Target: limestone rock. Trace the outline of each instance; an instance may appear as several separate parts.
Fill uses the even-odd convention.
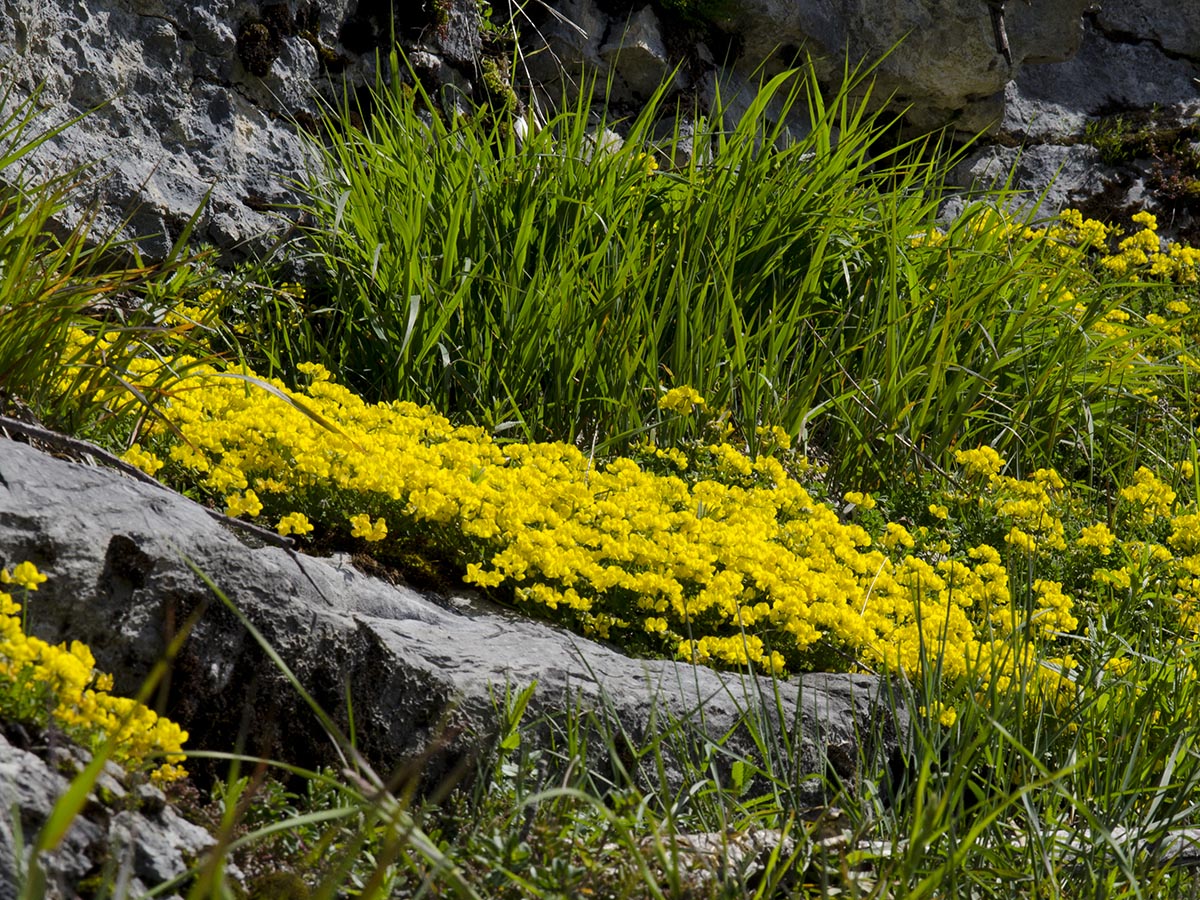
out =
[[[229,749],[243,730],[249,731],[249,751],[310,764],[334,760],[332,744],[283,675],[268,660],[244,627],[213,596],[189,566],[192,562],[218,585],[268,640],[312,695],[346,728],[346,695],[351,696],[359,748],[383,773],[419,758],[430,783],[467,772],[498,731],[497,704],[505,694],[538,683],[527,718],[558,717],[571,705],[595,714],[595,728],[632,736],[662,735],[670,778],[681,779],[678,754],[732,732],[729,749],[755,757],[754,745],[737,720],[751,714],[767,736],[785,727],[801,749],[795,779],[814,774],[800,789],[816,806],[831,779],[855,779],[859,757],[893,763],[907,719],[893,716],[880,679],[859,675],[810,675],[777,684],[675,662],[640,660],[466,594],[430,595],[363,575],[345,557],[311,558],[277,546],[255,546],[190,500],[105,469],[54,459],[19,443],[0,439],[0,564],[30,559],[51,578],[39,588],[29,628],[47,640],[80,639],[91,646],[100,666],[117,674],[117,690],[134,691],[164,650],[166,637],[195,615],[199,618],[172,670],[169,714],[190,730],[193,746]]]
[[[376,53],[396,35],[421,81],[451,109],[479,88],[482,53],[512,53],[511,40],[481,26],[477,0],[446,0],[390,6],[367,0],[220,0],[199,4],[186,0],[12,0],[0,7],[0,64],[11,87],[10,106],[41,84],[46,124],[87,116],[38,151],[32,173],[62,172],[92,162],[103,179],[93,192],[79,197],[66,219],[77,221],[94,201],[98,231],[116,229],[151,259],[163,257],[206,197],[194,236],[223,250],[227,262],[262,253],[288,225],[285,211],[312,160],[296,126],[321,112],[318,94],[374,79]],[[915,131],[949,125],[964,135],[991,129],[1004,144],[1075,141],[1090,118],[1157,106],[1187,116],[1200,108],[1200,6],[1153,0],[1096,5],[1088,0],[1008,0],[1004,17],[1012,65],[999,51],[985,0],[912,0],[883,4],[859,0],[628,1],[554,0],[519,7],[497,0],[491,5],[498,24],[512,11],[519,31],[514,78],[530,81],[538,115],[593,76],[597,95],[611,82],[616,115],[633,114],[667,73],[677,72],[673,89],[685,107],[709,114],[719,84],[725,99],[750,93],[761,77],[813,56],[826,83],[839,81],[845,52],[855,64],[879,59],[874,97],[891,99]],[[798,119],[787,126],[802,134],[806,124]]]
[[[15,89],[12,102],[44,82],[40,100],[50,122],[85,115],[84,119],[44,147],[37,157],[46,171],[64,171],[93,162],[102,179],[94,195],[81,197],[72,219],[91,201],[100,204],[95,228],[141,235],[143,250],[152,258],[162,258],[210,190],[213,198],[197,229],[196,236],[226,250],[279,225],[264,214],[265,205],[292,197],[280,173],[301,174],[304,169],[303,147],[286,119],[315,110],[308,86],[319,70],[314,44],[300,34],[286,4],[260,7],[238,0],[199,4],[169,0],[123,0],[83,4],[57,0],[13,0],[0,13],[0,62]],[[330,40],[338,3],[311,26]]]
[[[1117,180],[1117,172],[1099,164],[1097,151],[1088,145],[1062,146],[1051,144],[1040,144],[1025,148],[1012,148],[997,146],[983,148],[956,167],[951,176],[955,185],[967,188],[1002,188],[1010,178],[1018,190],[1025,189],[1016,206],[1035,212],[1036,217],[1048,217],[1065,208],[1075,206],[1109,189]]]
[[[847,51],[852,64],[870,63],[888,54],[878,67],[877,96],[894,95],[897,104],[910,107],[909,120],[915,128],[938,127],[952,123],[967,131],[986,126],[1001,110],[994,98],[1025,64],[1070,57],[1077,45],[1080,15],[1087,6],[1086,0],[1039,0],[1025,12],[1020,3],[1008,3],[1007,28],[1014,59],[1011,70],[997,50],[987,4],[978,0],[914,0],[885,4],[851,0],[820,0],[804,4],[779,0],[754,0],[729,6],[730,14],[719,22],[741,37],[743,66],[752,66],[776,54],[783,61],[807,51],[819,58],[825,78],[837,79]]]
[[[1193,3],[1181,3],[1170,0],[1124,0],[1124,2],[1099,4],[1096,19],[1098,26],[1116,41],[1124,40],[1153,43],[1166,53],[1186,57],[1193,61],[1200,61],[1200,7]]]
[[[198,857],[216,842],[205,830],[182,819],[167,803],[159,790],[145,784],[134,790],[125,789],[126,774],[109,762],[101,776],[103,789],[96,789],[57,849],[39,854],[37,861],[45,878],[44,896],[54,898],[76,898],[79,883],[108,869],[110,878],[125,878],[130,896],[139,896],[185,872]],[[0,825],[0,899],[17,898],[19,889],[31,876],[31,847],[55,804],[68,788],[69,777],[85,765],[88,757],[80,751],[74,766],[64,766],[61,758],[51,765],[53,754],[44,746],[27,749],[14,743],[0,731]]]
[[[1040,211],[1049,215],[1069,204],[1094,217],[1128,226],[1131,213],[1144,207],[1157,214],[1164,235],[1194,244],[1200,237],[1200,208],[1188,192],[1168,189],[1171,177],[1199,177],[1192,160],[1171,151],[1172,159],[1157,158],[1148,146],[1133,149],[1133,160],[1102,166],[1099,155],[1088,146],[1089,128],[1123,128],[1128,134],[1144,129],[1168,129],[1193,120],[1200,111],[1200,52],[1193,40],[1191,55],[1182,54],[1177,36],[1197,27],[1199,13],[1194,8],[1142,0],[1108,5],[1085,16],[1079,52],[1068,61],[1023,69],[1006,88],[1004,115],[994,133],[1002,145],[980,149],[956,173],[969,181],[989,170],[992,178],[1018,159],[1022,160],[1013,172],[1015,186],[1036,194],[1049,189]]]
[[[599,51],[600,56],[621,82],[618,88],[622,95],[645,100],[662,84],[672,67],[662,38],[658,18],[648,4],[633,15],[623,26],[619,24],[609,32],[609,39]]]
[[[1089,18],[1078,54],[1068,61],[1027,69],[1020,73],[1006,96],[1006,109],[999,133],[1016,138],[1059,139],[1080,133],[1087,118],[1162,107],[1200,108],[1200,89],[1195,80],[1200,74],[1200,62],[1164,54],[1161,47],[1149,40],[1113,40]]]
[[[544,7],[531,36],[526,39],[524,69],[533,82],[547,87],[547,101],[552,104],[559,99],[557,87],[578,89],[582,79],[603,75],[606,65],[600,54],[610,27],[610,21],[593,0],[560,0]],[[604,85],[601,77],[596,88],[602,90]]]

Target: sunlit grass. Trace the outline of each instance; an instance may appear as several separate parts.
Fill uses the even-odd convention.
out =
[[[805,808],[795,710],[746,718],[755,755],[671,721],[633,747],[601,708],[530,721],[523,684],[504,699],[497,743],[470,783],[419,796],[359,766],[358,774],[306,772],[238,760],[199,810],[221,837],[220,850],[174,887],[202,897],[233,890],[228,862],[297,895],[548,897],[821,897],[1182,897],[1197,885],[1175,862],[1170,835],[1197,820],[1198,479],[1191,381],[1199,367],[1195,250],[1162,243],[1152,217],[1124,236],[1072,215],[1041,224],[1002,212],[1007,195],[986,196],[954,222],[937,222],[944,162],[933,139],[890,148],[884,119],[851,87],[823,97],[801,71],[772,79],[736,125],[701,122],[695,155],[675,169],[676,139],[650,140],[659,94],[614,150],[597,150],[585,109],[568,109],[521,141],[493,116],[443,117],[420,91],[381,81],[361,128],[347,106],[330,121],[307,207],[319,276],[307,285],[280,283],[265,265],[226,279],[180,258],[164,266],[114,267],[81,230],[63,239],[47,232],[71,182],[14,188],[0,202],[0,381],[4,400],[54,425],[95,435],[172,484],[300,538],[371,551],[396,563],[417,550],[520,603],[617,637],[641,652],[695,651],[712,621],[638,586],[678,576],[679,598],[730,601],[714,663],[769,669],[783,638],[789,667],[865,668],[890,675],[896,708],[912,716],[900,763],[863,754],[853,780],[826,779],[826,806]],[[838,585],[847,612],[874,615],[865,637],[822,604],[773,620],[759,608],[801,582],[828,548],[833,559],[864,571]],[[756,868],[722,870],[695,886],[677,837],[707,834],[729,842],[758,828],[776,841]],[[0,126],[6,170],[42,141],[26,108]],[[776,545],[751,542],[749,528],[776,526],[796,564],[776,589],[767,576]],[[679,543],[712,558],[665,553],[686,528],[711,536],[721,524],[729,539]],[[797,543],[786,529],[820,520],[820,533],[859,540]],[[651,777],[666,754],[687,761],[682,785]],[[784,136],[779,106],[812,119],[807,137]],[[782,484],[800,506],[750,516]],[[796,647],[796,627],[824,629],[825,643]],[[727,598],[711,586],[729,571],[743,579]],[[660,529],[665,484],[681,500]],[[765,653],[751,659],[749,637],[764,623]],[[372,399],[429,403],[370,406],[335,380]],[[612,597],[596,580],[624,567]],[[358,766],[352,742],[331,732],[340,752]],[[291,381],[267,386],[242,363]],[[964,652],[960,622],[970,621],[976,651]],[[913,589],[886,595],[884,574]],[[491,476],[509,499],[485,495]]]

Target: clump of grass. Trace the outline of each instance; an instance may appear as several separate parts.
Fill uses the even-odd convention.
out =
[[[350,108],[328,132],[324,169],[311,184],[319,258],[333,278],[330,296],[313,309],[313,338],[302,361],[320,360],[369,397],[415,400],[493,427],[519,423],[527,437],[596,440],[602,449],[646,429],[661,385],[692,385],[750,434],[765,421],[791,426],[827,397],[814,362],[823,352],[812,333],[824,327],[823,315],[878,278],[895,231],[929,226],[936,204],[921,191],[932,186],[940,169],[932,163],[911,164],[903,149],[881,152],[875,147],[887,124],[851,96],[856,78],[827,103],[804,71],[772,78],[731,133],[721,130],[719,109],[692,139],[713,153],[696,153],[683,171],[664,171],[657,161],[675,158],[677,137],[658,149],[648,136],[664,109],[663,88],[631,124],[620,147],[598,151],[594,137],[611,123],[591,123],[585,105],[566,110],[526,139],[423,111],[424,97],[400,85],[378,85],[369,125],[352,128]],[[786,140],[781,121],[803,111],[814,121],[810,135]]]
[[[187,250],[191,227],[185,229],[166,260],[153,264],[141,263],[134,248],[111,235],[95,232],[91,215],[67,229],[59,221],[69,198],[93,177],[86,167],[55,177],[32,180],[23,166],[28,156],[75,122],[48,127],[41,126],[37,93],[21,101],[11,86],[0,97],[0,168],[6,185],[0,193],[0,413],[25,409],[45,423],[73,432],[105,433],[128,426],[128,421],[116,425],[115,399],[121,394],[128,409],[145,407],[149,398],[129,393],[124,382],[128,360],[153,354],[152,344],[169,335],[175,351],[207,356],[207,342],[186,339],[185,329],[162,324],[163,304],[173,306],[182,294],[199,295],[214,277],[203,263],[205,254]],[[164,379],[180,374],[162,369]],[[96,344],[103,334],[104,351]]]
[[[650,140],[656,122],[667,114],[664,86],[633,122],[593,122],[583,99],[519,142],[509,122],[496,123],[485,110],[451,118],[433,111],[428,97],[398,81],[377,84],[367,118],[347,104],[326,130],[306,210],[317,222],[310,236],[328,280],[310,293],[300,330],[266,335],[259,360],[291,378],[301,363],[318,361],[369,399],[408,399],[499,432],[570,441],[601,451],[622,451],[652,428],[663,445],[698,433],[685,422],[659,423],[655,404],[663,390],[689,385],[720,411],[756,452],[758,428],[775,423],[834,466],[835,481],[869,487],[898,470],[941,465],[949,448],[985,442],[1043,464],[1066,442],[1130,412],[1130,397],[1150,374],[1134,366],[1117,385],[1107,379],[1109,349],[1085,338],[1091,322],[1121,303],[1127,292],[1112,272],[1087,267],[1085,250],[1065,260],[1062,242],[997,213],[995,202],[976,205],[944,230],[935,223],[947,161],[932,138],[890,147],[887,118],[872,109],[866,73],[848,73],[843,86],[825,98],[808,69],[771,78],[729,131],[722,105],[698,125],[687,164],[673,170],[681,129],[663,143]],[[624,143],[601,150],[593,137],[612,124],[624,129]],[[813,123],[803,138],[786,132],[783,123],[794,114]]]

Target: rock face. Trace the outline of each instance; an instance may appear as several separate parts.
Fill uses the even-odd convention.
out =
[[[816,53],[827,79],[840,73],[846,49],[853,62],[870,62],[885,57],[878,70],[878,92],[884,96],[894,94],[899,105],[911,106],[908,116],[913,126],[923,129],[952,124],[971,132],[986,127],[999,111],[1005,83],[1027,66],[1070,58],[1078,44],[1081,14],[1088,5],[1087,0],[1040,0],[1030,8],[1011,2],[1005,18],[1012,59],[1007,61],[997,47],[988,5],[980,0],[917,0],[901,3],[875,3],[864,0],[824,0],[809,3],[757,0],[753,2],[732,4],[728,18],[717,20],[740,36],[745,49],[737,65],[744,69],[778,50]]]
[[[345,557],[313,558],[276,546],[256,546],[177,493],[103,469],[54,459],[25,445],[0,439],[0,564],[31,560],[49,575],[30,607],[30,630],[49,640],[78,639],[90,644],[100,666],[117,674],[117,691],[134,691],[163,652],[169,634],[199,616],[173,667],[167,713],[191,731],[191,746],[228,749],[243,739],[248,751],[310,763],[335,761],[333,745],[295,691],[242,625],[196,576],[189,561],[210,577],[262,633],[310,693],[346,729],[347,697],[351,698],[359,748],[383,774],[419,758],[428,783],[466,773],[496,734],[504,694],[537,683],[526,721],[546,717],[544,732],[571,706],[596,713],[596,729],[623,730],[635,746],[653,734],[662,737],[670,778],[679,779],[679,755],[732,732],[727,747],[754,759],[754,745],[738,719],[751,715],[767,738],[785,728],[799,748],[794,777],[817,776],[800,787],[816,804],[832,779],[854,779],[860,758],[894,763],[907,720],[894,717],[880,681],[868,676],[813,675],[774,684],[684,664],[640,660],[468,596],[429,596],[364,575]]]
[[[38,154],[42,165],[55,172],[94,162],[105,177],[92,198],[101,204],[100,230],[112,228],[128,217],[127,233],[144,236],[142,249],[153,257],[162,257],[211,189],[212,201],[200,221],[196,237],[227,248],[275,225],[262,214],[269,204],[287,196],[279,173],[300,174],[305,166],[301,147],[285,117],[314,109],[305,87],[318,72],[318,52],[310,41],[263,22],[254,5],[232,2],[201,4],[128,0],[91,4],[36,0],[14,0],[0,15],[0,61],[24,95],[42,83],[39,103],[58,121],[96,110]],[[328,16],[316,29],[326,38],[335,20]]]
[[[147,784],[132,786],[123,771],[110,762],[104,769],[82,813],[77,816],[57,849],[39,854],[37,862],[45,880],[44,897],[73,897],[80,882],[102,874],[105,864],[116,869],[108,874],[111,880],[123,879],[131,896],[138,896],[184,873],[215,840],[205,830],[178,817],[157,788]],[[14,900],[31,877],[31,844],[68,785],[68,776],[86,765],[87,759],[60,747],[34,746],[27,748],[14,744],[7,735],[0,733],[0,804],[6,813],[0,817],[0,900]],[[13,811],[19,812],[19,833],[14,831]]]
[[[876,96],[893,95],[916,129],[950,125],[968,134],[992,127],[1003,143],[1076,140],[1089,117],[1158,107],[1187,115],[1200,97],[1200,14],[1194,4],[1131,0],[1097,9],[1087,0],[1009,0],[1004,7],[1005,56],[986,0],[906,0],[887,4],[850,0],[795,3],[782,0],[675,0],[647,3],[618,0],[551,0],[537,4],[441,0],[391,5],[368,0],[217,0],[200,4],[192,0],[12,0],[0,7],[0,62],[13,89],[9,106],[43,84],[39,103],[51,123],[93,112],[39,151],[34,172],[52,172],[92,162],[106,179],[67,216],[78,218],[89,199],[100,204],[96,227],[136,237],[148,258],[162,257],[207,196],[194,233],[233,260],[263,253],[288,226],[295,181],[306,175],[306,143],[296,132],[321,111],[317,95],[337,96],[342,77],[359,86],[374,79],[376,55],[396,34],[419,78],[453,104],[455,96],[485,96],[483,57],[507,63],[514,47],[506,26],[510,16],[518,29],[516,82],[530,81],[548,99],[584,71],[598,76],[598,93],[611,81],[611,100],[624,111],[634,110],[671,71],[679,96],[704,108],[720,85],[724,97],[751,90],[758,77],[812,54],[829,80],[838,79],[845,50],[853,61],[873,61],[883,54]],[[961,173],[968,182],[979,174],[969,164]]]
[[[222,249],[231,260],[262,251],[287,226],[276,207],[296,202],[293,182],[306,176],[306,144],[296,132],[321,111],[317,98],[345,76],[356,84],[373,78],[375,52],[394,31],[414,51],[431,50],[454,65],[472,64],[479,50],[477,4],[472,0],[399,4],[394,23],[387,12],[391,5],[361,0],[250,2],[243,0],[102,0],[80,4],[71,0],[13,0],[0,8],[0,65],[14,90],[6,99],[9,107],[41,86],[38,102],[49,125],[84,115],[84,119],[44,147],[35,157],[39,171],[60,173],[91,162],[102,179],[91,196],[80,196],[70,218],[77,219],[89,202],[100,204],[95,229],[139,237],[140,250],[151,258],[162,258],[207,197],[194,237]]]
[[[1040,211],[1049,214],[1071,203],[1092,215],[1121,223],[1139,208],[1158,212],[1163,230],[1194,243],[1200,240],[1200,157],[1195,143],[1200,133],[1188,134],[1200,110],[1200,10],[1191,4],[1171,5],[1148,0],[1106,4],[1084,16],[1078,53],[1058,64],[1025,68],[1006,88],[1003,114],[992,130],[998,144],[980,149],[957,170],[959,183],[990,185],[1016,168],[1015,184],[1037,195],[1057,176],[1058,180]]]

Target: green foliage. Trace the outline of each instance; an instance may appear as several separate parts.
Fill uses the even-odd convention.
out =
[[[27,157],[74,122],[43,129],[39,123],[37,94],[21,100],[10,86],[0,98],[0,172],[6,184],[0,194],[0,413],[18,403],[28,406],[41,421],[70,431],[103,433],[113,425],[114,405],[94,398],[104,389],[120,389],[129,361],[147,353],[147,342],[162,337],[167,330],[155,320],[164,299],[202,290],[208,276],[199,256],[186,249],[191,227],[182,234],[166,261],[150,266],[138,262],[135,250],[112,237],[94,232],[89,214],[63,235],[56,225],[69,201],[88,182],[86,168],[34,183],[21,168]],[[175,334],[175,349],[204,353],[195,343]],[[126,395],[126,406],[141,406],[146,398]],[[105,352],[99,353],[96,342],[101,334],[108,334]],[[126,265],[113,262],[120,259],[134,260]],[[164,378],[179,374],[163,371]]]
[[[568,109],[519,145],[508,127],[494,132],[422,112],[422,98],[395,86],[377,89],[374,118],[365,133],[350,127],[351,109],[330,132],[325,175],[313,184],[314,241],[333,279],[331,296],[310,306],[310,334],[284,368],[317,358],[370,396],[416,400],[498,429],[519,425],[526,437],[584,438],[601,448],[618,447],[647,427],[661,384],[691,384],[750,436],[761,422],[777,422],[796,431],[824,404],[845,404],[845,382],[828,388],[829,356],[844,349],[822,340],[830,332],[865,337],[868,330],[854,323],[887,274],[897,231],[929,228],[937,204],[926,195],[941,171],[932,163],[910,164],[906,148],[882,153],[872,148],[886,125],[846,89],[827,103],[800,72],[773,78],[730,133],[719,129],[720,112],[694,137],[695,147],[714,147],[712,155],[697,152],[684,171],[657,172],[656,158],[676,158],[678,135],[657,151],[648,134],[663,110],[663,91],[654,97],[617,148],[598,149],[586,106]],[[816,126],[804,139],[787,140],[778,121],[805,107]]]
[[[1109,351],[1085,337],[1090,324],[1123,298],[1114,276],[1064,266],[1052,240],[1022,238],[1023,221],[992,227],[999,196],[969,209],[932,247],[913,239],[934,232],[946,159],[935,141],[917,141],[888,149],[884,136],[890,121],[872,110],[865,76],[848,72],[845,86],[826,99],[808,70],[781,74],[765,84],[746,112],[726,130],[724,105],[700,124],[687,165],[668,171],[657,164],[682,158],[679,128],[664,144],[649,137],[665,111],[665,84],[614,147],[596,145],[608,122],[592,123],[582,101],[519,142],[512,122],[483,111],[451,120],[430,112],[430,99],[397,83],[376,86],[370,124],[355,128],[356,111],[347,104],[324,136],[324,170],[310,184],[316,259],[329,278],[309,299],[302,330],[267,336],[262,358],[286,376],[313,359],[369,398],[413,400],[502,432],[580,442],[601,452],[621,450],[654,426],[661,387],[691,385],[757,449],[757,427],[771,422],[800,437],[804,450],[832,462],[836,479],[864,486],[886,481],[895,469],[939,465],[950,447],[986,442],[1042,463],[1086,429],[1104,432],[1118,415],[1128,418],[1133,383],[1149,374],[1135,368],[1120,387],[1105,379]],[[814,122],[804,137],[788,135],[781,124],[794,112]],[[699,433],[682,422],[655,433],[663,444]],[[1082,320],[1068,291],[1082,280],[1092,279]]]
[[[1102,162],[1114,166],[1128,165],[1139,159],[1151,161],[1150,186],[1159,200],[1172,207],[1195,210],[1200,204],[1200,152],[1195,148],[1200,136],[1200,122],[1193,120],[1180,122],[1170,119],[1156,109],[1142,116],[1118,115],[1092,120],[1085,128],[1083,140],[1097,148]]]

